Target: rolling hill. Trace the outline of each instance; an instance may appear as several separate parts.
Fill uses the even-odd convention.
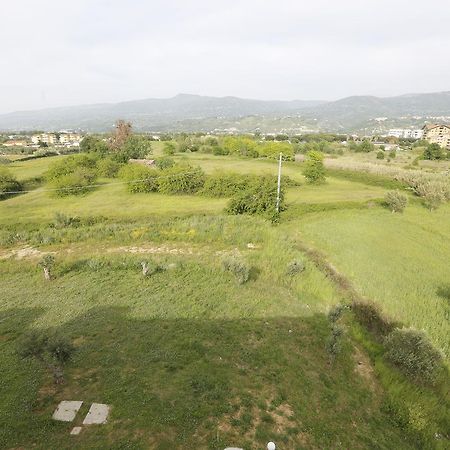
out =
[[[329,131],[352,131],[363,127],[366,122],[380,116],[389,118],[450,116],[450,91],[437,93],[413,94],[384,98],[369,96],[353,96],[330,102],[293,100],[294,101],[269,101],[245,99],[234,97],[216,97],[182,94],[166,99],[158,99],[154,98],[116,103],[86,105],[54,108],[31,111],[21,111],[0,115],[0,130],[57,130],[65,128],[80,129],[87,131],[105,131],[111,128],[115,120],[121,118],[131,121],[136,129],[150,131],[206,131],[218,128],[235,128],[240,131],[251,131],[258,127],[265,131],[285,128],[283,123],[288,122],[290,128],[294,129],[302,126]],[[253,120],[241,120],[253,116]]]

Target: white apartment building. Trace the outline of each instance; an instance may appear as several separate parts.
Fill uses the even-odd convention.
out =
[[[390,129],[388,133],[388,136],[400,138],[422,139],[423,135],[423,130],[417,129],[412,130],[410,129]]]

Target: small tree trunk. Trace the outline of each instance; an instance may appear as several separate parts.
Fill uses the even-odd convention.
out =
[[[142,267],[142,272],[143,276],[146,276],[148,274],[149,268],[148,263],[144,262],[141,263]]]
[[[57,384],[63,384],[64,382],[63,370],[61,366],[56,365],[52,365],[51,368],[51,369],[53,373],[54,383]]]
[[[50,269],[46,267],[43,268],[44,272],[44,276],[45,280],[49,281],[50,279],[51,281]]]

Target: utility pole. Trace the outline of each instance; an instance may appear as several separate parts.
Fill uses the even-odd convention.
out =
[[[277,213],[279,213],[280,202],[281,182],[281,177],[282,157],[282,153],[280,153],[279,158],[278,174],[277,191],[276,210]]]

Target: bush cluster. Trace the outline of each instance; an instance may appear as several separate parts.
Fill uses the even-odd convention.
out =
[[[119,172],[119,177],[126,181],[128,191],[132,193],[145,193],[158,191],[159,186],[158,181],[159,175],[159,171],[141,164],[136,164],[128,164],[122,167]]]
[[[331,363],[334,361],[341,350],[341,342],[343,334],[343,328],[333,323],[330,336],[327,342],[327,351],[329,355]]]
[[[206,178],[205,183],[200,193],[200,194],[211,197],[216,197],[220,198],[229,197],[241,193],[252,186],[256,185],[260,182],[261,176],[259,175],[252,175],[228,172],[216,172]],[[281,185],[284,187],[297,185],[297,183],[288,176],[282,176],[281,181]],[[276,183],[275,176],[274,179]]]
[[[291,277],[305,270],[305,264],[300,260],[293,260],[287,265],[286,274]]]
[[[252,158],[264,157],[265,158],[278,158],[281,152],[284,160],[294,160],[294,148],[292,144],[287,142],[288,137],[281,142],[272,140],[265,142],[251,136],[229,136],[219,139],[212,136],[204,136],[180,135],[177,140],[177,145],[176,150],[179,152],[193,152],[210,153],[216,155],[226,155],[230,154],[235,155]]]
[[[385,346],[386,350],[385,357],[407,375],[419,381],[432,382],[436,379],[437,370],[442,363],[442,356],[432,345],[425,334],[423,332],[411,329],[401,329],[397,328],[389,334],[385,340]]]
[[[408,199],[406,195],[397,190],[393,191],[386,192],[385,199],[385,203],[388,208],[393,212],[403,212],[408,203]]]
[[[166,194],[193,194],[199,191],[203,186],[205,182],[205,175],[200,167],[194,167],[187,165],[182,165],[178,166],[175,166],[162,171],[161,175],[158,181],[159,185],[159,192]]]
[[[55,196],[79,195],[88,192],[96,180],[97,176],[97,163],[98,157],[94,155],[82,154],[67,157],[66,159],[54,162],[49,168],[45,175],[46,180],[50,183],[50,186]]]
[[[396,325],[386,317],[385,317],[380,308],[377,304],[370,302],[365,302],[355,301],[352,305],[352,310],[358,322],[369,331],[379,336],[385,336],[393,330]]]
[[[323,153],[315,151],[309,151],[307,155],[305,162],[304,161],[303,173],[308,183],[313,184],[323,184],[326,180],[326,173],[323,161]]]
[[[277,182],[276,177],[270,176],[264,176],[259,178],[252,183],[243,191],[237,194],[231,198],[225,212],[232,214],[239,214],[262,215],[272,220],[276,220],[277,214],[276,210],[277,188]],[[285,210],[284,199],[284,190],[282,187],[280,195],[280,211]]]
[[[201,168],[187,165],[175,165],[162,170],[145,166],[141,164],[134,163],[125,165],[120,171],[118,175],[127,182],[128,190],[133,193],[154,192],[160,192],[164,194],[193,194],[199,191],[203,187],[205,180],[205,175]]]
[[[0,199],[8,198],[10,192],[17,192],[22,190],[22,185],[10,171],[5,168],[0,167]]]
[[[230,272],[235,276],[238,283],[242,284],[246,283],[249,279],[250,275],[250,268],[243,259],[235,255],[225,257],[222,261],[222,266],[224,270]]]
[[[97,172],[100,177],[110,178],[114,178],[118,176],[119,171],[122,166],[122,164],[111,157],[106,157],[98,160],[96,166],[97,168]]]

